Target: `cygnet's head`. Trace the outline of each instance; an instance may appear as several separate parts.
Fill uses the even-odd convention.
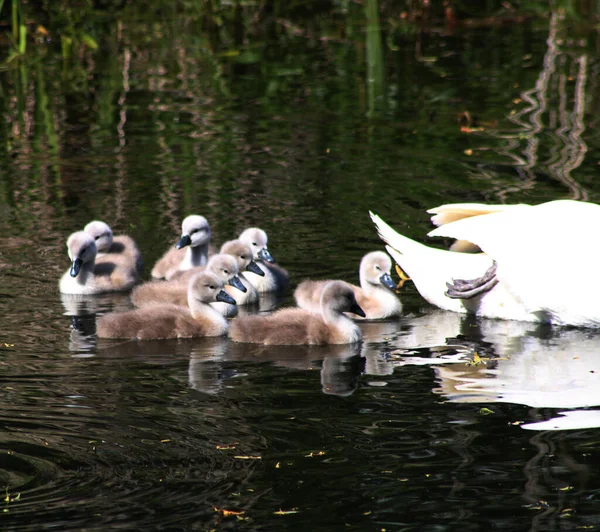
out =
[[[180,240],[176,246],[178,250],[188,245],[194,247],[204,245],[210,243],[211,233],[210,227],[205,217],[198,215],[190,215],[183,220],[182,225],[182,235]]]
[[[365,280],[367,282],[374,285],[378,285],[380,284],[392,290],[397,288],[390,275],[392,264],[390,257],[386,253],[379,251],[375,251],[365,255],[361,261],[360,270],[361,281]]]
[[[89,234],[84,231],[79,231],[70,235],[67,242],[68,255],[72,262],[70,273],[71,277],[76,277],[84,263],[94,260],[97,252],[95,241]]]
[[[253,255],[250,246],[238,239],[224,242],[220,250],[220,253],[231,255],[237,260],[238,270],[239,272],[250,271],[260,276],[264,276],[264,272],[260,267],[253,259]]]
[[[85,225],[84,231],[94,238],[98,252],[105,252],[111,247],[113,240],[113,233],[110,227],[105,223],[99,220],[95,220]]]
[[[239,238],[240,240],[250,246],[255,260],[260,259],[270,263],[276,262],[266,247],[268,241],[266,233],[262,229],[255,227],[246,229],[242,232]]]
[[[243,292],[248,291],[242,283],[238,276],[238,269],[237,260],[232,255],[220,253],[211,256],[206,266],[206,269],[216,274],[223,282],[231,285]]]
[[[362,317],[366,317],[364,312],[357,302],[352,287],[348,284],[342,281],[330,281],[325,286],[321,295],[320,302],[322,310],[329,309],[337,313],[350,312]]]
[[[223,283],[216,274],[208,271],[204,271],[193,276],[190,280],[188,286],[188,300],[192,299],[204,303],[209,303],[219,301],[231,304],[236,304],[235,300],[223,290]]]

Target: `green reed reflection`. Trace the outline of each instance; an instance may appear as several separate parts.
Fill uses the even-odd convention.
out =
[[[156,1],[143,9],[136,3],[107,2],[94,11],[81,3],[35,11],[32,4],[10,3],[23,11],[29,42],[21,61],[11,61],[0,83],[0,102],[2,147],[0,177],[4,190],[36,190],[36,183],[45,183],[47,197],[56,198],[58,209],[112,213],[118,220],[125,216],[128,201],[150,232],[157,219],[176,232],[182,211],[206,209],[236,192],[235,217],[220,221],[227,232],[260,207],[267,209],[273,200],[298,206],[297,191],[306,188],[336,199],[350,199],[360,190],[362,209],[377,195],[379,179],[391,178],[400,161],[411,159],[410,169],[400,166],[396,196],[436,204],[432,175],[459,197],[462,190],[451,185],[458,179],[481,194],[490,189],[503,200],[514,190],[525,190],[540,171],[566,186],[567,194],[585,197],[578,174],[587,154],[597,149],[598,141],[590,132],[595,119],[590,112],[599,102],[593,28],[574,24],[567,10],[557,9],[550,18],[551,42],[567,42],[578,58],[559,52],[553,65],[552,50],[565,48],[534,38],[549,26],[534,2],[521,3],[518,13],[491,1],[486,8],[469,2],[449,13],[436,5],[426,12],[422,7],[381,5],[377,0],[368,0],[364,6],[348,2],[299,5],[277,2],[224,4],[211,2],[164,4]],[[535,118],[540,116],[559,117],[559,125]],[[93,196],[101,190],[108,193],[101,202]],[[85,196],[81,191],[81,179],[89,183]],[[379,147],[362,151],[365,141]],[[352,216],[340,208],[340,219]]]
[[[378,0],[367,0],[365,4],[366,18],[366,30],[367,70],[366,82],[368,95],[368,111],[367,115],[371,117],[378,111],[384,111],[386,106],[384,61],[381,28],[379,18],[379,4]]]

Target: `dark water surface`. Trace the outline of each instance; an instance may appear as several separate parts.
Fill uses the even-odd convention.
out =
[[[211,47],[184,23],[130,21],[84,61],[83,78],[66,80],[60,55],[52,54],[2,73],[0,169],[0,485],[3,491],[1,526],[5,530],[212,529],[259,530],[600,530],[600,392],[600,333],[467,318],[432,309],[409,284],[400,291],[406,312],[400,319],[360,324],[365,339],[360,347],[264,347],[233,344],[225,339],[141,342],[95,340],[95,314],[129,307],[128,295],[62,300],[56,283],[69,264],[64,243],[68,235],[97,217],[137,239],[149,270],[162,251],[178,239],[181,219],[190,212],[205,215],[219,244],[255,224],[267,230],[271,252],[291,274],[291,290],[264,306],[292,305],[292,290],[301,279],[333,277],[355,282],[362,254],[383,247],[367,215],[372,208],[408,236],[424,241],[431,226],[425,209],[453,201],[536,202],[568,197],[600,202],[598,116],[600,101],[598,35],[557,12],[504,25],[467,26],[450,31],[445,25],[415,34],[387,36],[378,56],[363,23],[326,36],[322,27],[268,37],[257,50],[250,39],[235,53],[223,43]],[[557,282],[568,282],[568,272],[557,272]]]

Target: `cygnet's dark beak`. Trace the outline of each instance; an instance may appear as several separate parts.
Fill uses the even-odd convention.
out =
[[[247,270],[260,276],[264,276],[265,274],[264,272],[254,260],[250,261],[246,268],[246,270]]]
[[[71,277],[76,277],[78,274],[80,270],[83,263],[83,261],[79,258],[77,258],[73,260],[72,265],[70,269],[70,273]]]
[[[396,289],[396,285],[389,274],[387,273],[382,274],[379,279],[382,285],[392,290]]]
[[[229,294],[223,290],[221,290],[216,296],[216,300],[222,302],[234,305],[236,305],[236,301]]]
[[[247,289],[243,284],[239,277],[237,275],[232,277],[229,281],[229,285],[230,285],[245,293],[246,291],[247,293]]]
[[[259,251],[258,256],[258,257],[266,262],[270,263],[274,263],[276,262],[268,250],[268,249],[264,248]]]
[[[357,304],[359,303],[354,302],[349,310],[349,312],[353,313],[364,318],[366,317],[366,315],[362,308]]]
[[[191,245],[191,239],[189,235],[183,235],[180,240],[176,245],[176,249],[180,249],[189,245]]]

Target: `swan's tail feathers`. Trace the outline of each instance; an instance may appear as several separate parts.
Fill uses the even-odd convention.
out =
[[[402,256],[409,255],[420,250],[427,249],[426,246],[415,241],[398,233],[377,215],[370,211],[370,216],[376,227],[380,238],[386,243],[388,244],[388,249],[393,249],[396,253],[392,255],[398,264],[402,267]]]
[[[430,247],[399,234],[378,216],[371,212],[370,216],[377,228],[380,238],[388,244],[386,248],[388,252],[396,262],[406,273],[411,278],[420,294],[429,302],[441,308],[458,312],[465,312],[465,308],[460,300],[451,299],[446,296],[447,283],[454,279],[469,279],[479,277],[490,266],[491,260],[483,254],[477,254],[457,253]]]
[[[434,225],[439,226],[466,218],[500,212],[506,211],[510,209],[524,207],[520,204],[514,205],[501,205],[503,204],[490,205],[474,203],[458,203],[456,204],[446,204],[427,210],[428,213],[433,214],[431,220]]]

